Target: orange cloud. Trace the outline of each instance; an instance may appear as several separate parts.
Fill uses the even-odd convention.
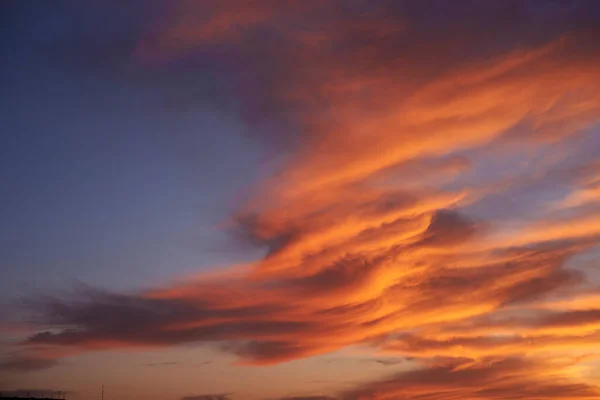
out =
[[[465,399],[571,399],[594,399],[600,395],[598,388],[588,384],[578,382],[568,375],[557,371],[563,370],[570,362],[555,360],[526,360],[515,358],[496,359],[488,358],[480,361],[464,360],[450,360],[445,362],[433,363],[425,368],[400,374],[387,380],[374,383],[342,396],[343,399],[404,399],[408,400],[425,399],[447,400],[460,398]]]

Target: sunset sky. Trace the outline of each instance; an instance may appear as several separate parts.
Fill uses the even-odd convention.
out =
[[[0,390],[5,395],[40,395],[65,390],[68,400],[100,400],[102,384],[106,400],[600,400],[600,0],[73,0],[39,1],[7,0],[0,4]]]

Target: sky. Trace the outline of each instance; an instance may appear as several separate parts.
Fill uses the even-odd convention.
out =
[[[0,4],[0,195],[0,390],[3,394],[44,396],[61,390],[69,400],[100,399],[103,385],[105,400],[412,400],[599,399],[600,391],[600,4],[595,0],[158,0],[41,2],[9,0]]]

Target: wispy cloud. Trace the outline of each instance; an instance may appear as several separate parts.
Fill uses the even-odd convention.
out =
[[[178,361],[173,361],[159,362],[142,364],[143,366],[152,367],[197,367],[209,365],[212,363],[212,360],[206,360],[208,361],[203,361],[196,363],[189,363]]]
[[[153,367],[165,367],[176,366],[181,364],[175,361],[170,361],[168,362],[151,363],[143,364],[144,366]]]
[[[405,363],[407,359],[401,358],[374,358],[372,359],[366,359],[361,361],[366,362],[379,364],[385,366],[393,366]]]
[[[286,397],[279,399],[282,400],[335,400],[335,398],[333,397],[321,395],[316,395],[318,396],[302,396]]]
[[[35,356],[25,356],[19,357],[10,357],[0,362],[0,370],[11,372],[20,373],[45,369],[59,365],[59,361],[54,358],[43,358]]]
[[[231,393],[226,393],[224,394],[205,394],[190,396],[186,396],[181,398],[181,400],[230,400],[231,398]]]
[[[344,394],[339,398],[348,399],[389,399],[400,398],[408,400],[424,399],[441,400],[461,398],[472,399],[592,399],[600,396],[600,389],[585,383],[580,383],[566,375],[556,372],[565,367],[564,362],[544,362],[509,359],[456,360],[442,361],[418,370],[401,373],[387,380],[373,383]]]

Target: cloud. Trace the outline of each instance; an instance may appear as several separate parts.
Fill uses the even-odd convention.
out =
[[[64,347],[90,351],[122,347],[167,346],[195,342],[230,343],[220,347],[239,355],[246,363],[265,364],[289,360],[327,352],[352,344],[370,341],[379,336],[434,324],[448,324],[486,315],[506,305],[528,303],[558,288],[577,283],[575,274],[563,269],[565,260],[578,252],[578,246],[554,244],[549,250],[522,249],[519,253],[512,249],[496,254],[500,261],[487,260],[490,265],[477,267],[447,268],[436,264],[419,266],[431,257],[429,251],[453,250],[453,246],[464,244],[463,240],[430,240],[448,232],[458,238],[466,225],[456,216],[441,218],[437,212],[426,226],[403,246],[397,243],[385,252],[385,257],[351,259],[347,257],[308,277],[252,281],[207,281],[134,296],[117,295],[88,289],[80,290],[70,299],[43,299],[41,304],[46,324],[66,327],[58,332],[46,331],[32,336],[24,343],[39,351],[47,347]],[[570,322],[573,328],[584,327],[595,314],[589,313],[578,317],[563,317],[565,323]],[[412,275],[406,275],[408,271],[397,268],[397,263],[416,262]],[[548,317],[539,324],[558,327],[561,319]],[[414,258],[417,251],[424,251],[427,259]],[[442,228],[448,224],[457,224],[457,229]]]
[[[414,357],[415,369],[347,394],[351,398],[571,398],[592,398],[596,389],[569,374],[573,366],[536,355],[574,357],[566,344],[597,357],[597,309],[550,311],[542,306],[567,293],[591,294],[588,268],[573,268],[580,258],[600,243],[600,209],[579,206],[597,201],[589,192],[597,182],[598,124],[600,120],[600,58],[594,46],[599,33],[593,19],[600,12],[596,2],[581,1],[557,14],[537,1],[437,2],[389,1],[263,2],[185,2],[138,42],[139,68],[151,68],[178,79],[200,64],[202,71],[212,71],[254,135],[269,143],[274,132],[283,137],[278,170],[256,187],[252,197],[232,217],[232,230],[239,238],[266,250],[263,258],[210,275],[203,275],[138,293],[120,294],[84,287],[67,296],[46,297],[35,302],[40,330],[20,344],[32,357],[49,359],[104,349],[163,347],[206,342],[237,356],[242,364],[265,365],[318,355],[359,344],[400,357]]]
[[[33,357],[12,357],[0,362],[0,369],[9,372],[16,373],[20,373],[39,370],[50,368],[55,366],[59,364],[59,361],[55,359],[49,359]]]
[[[167,362],[151,363],[143,364],[144,366],[155,367],[165,367],[176,366],[181,364],[175,361],[169,361]]]
[[[424,238],[417,244],[424,246],[441,247],[447,245],[451,245],[457,243],[463,242],[476,232],[476,226],[458,213],[445,210],[439,210],[433,217],[427,229],[424,234]]]
[[[326,396],[296,396],[292,397],[286,397],[279,399],[282,400],[335,400],[335,398],[334,397]]]
[[[577,370],[565,373],[565,369],[576,364],[577,360],[573,358],[569,359],[502,357],[485,357],[480,359],[460,358],[438,358],[429,360],[419,368],[400,372],[381,380],[358,385],[353,389],[331,394],[330,396],[298,397],[292,398],[305,399],[371,400],[395,399],[412,400],[447,400],[461,398],[487,400],[512,399],[596,399],[600,394],[600,386],[582,381]]]
[[[205,394],[190,396],[185,396],[180,399],[182,400],[230,400],[231,398],[231,393],[225,393],[223,394]]]
[[[369,359],[363,360],[367,362],[376,363],[385,366],[392,366],[401,364],[405,362],[407,360],[400,358],[379,358],[375,359]]]
[[[530,360],[515,358],[495,359],[491,358],[478,361],[453,359],[433,364],[425,368],[401,373],[387,380],[372,383],[345,394],[339,398],[348,399],[394,399],[399,398],[408,400],[425,399],[443,400],[460,398],[487,399],[589,399],[597,398],[600,393],[600,387],[574,381],[568,376],[557,373],[555,368],[562,366],[560,361],[550,361]]]

